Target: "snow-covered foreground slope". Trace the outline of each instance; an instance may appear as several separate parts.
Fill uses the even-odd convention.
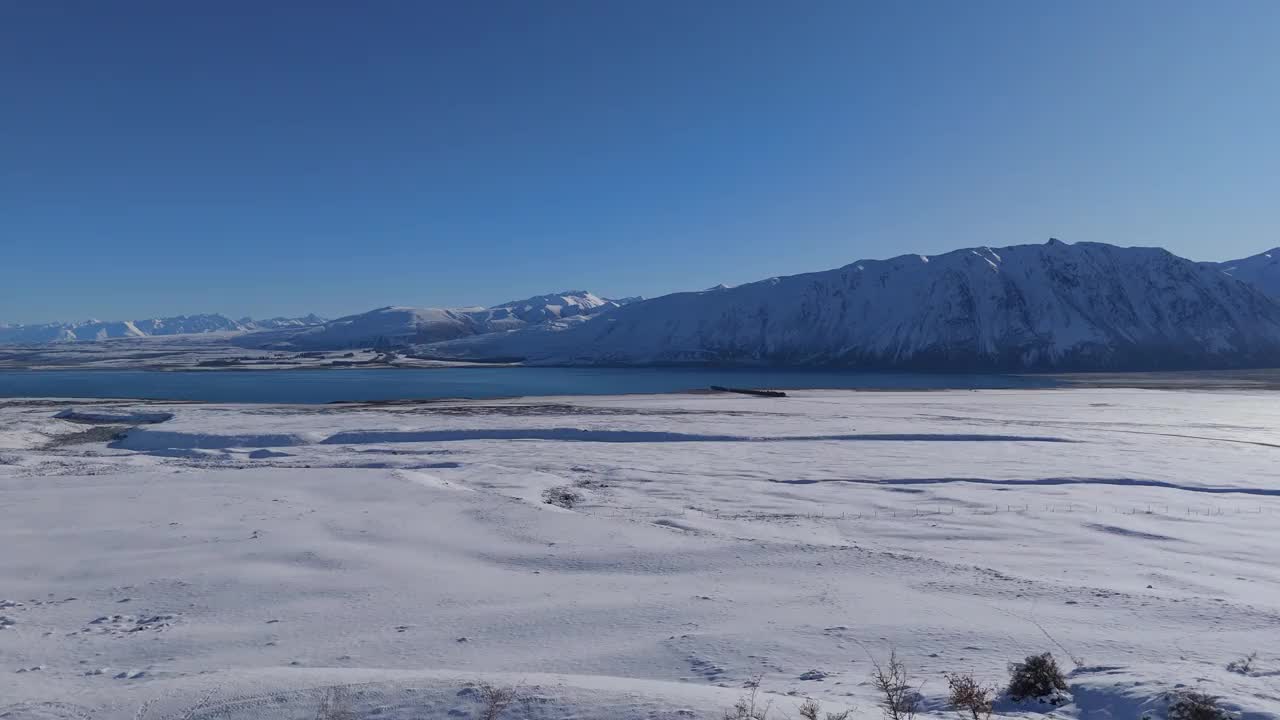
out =
[[[1070,671],[1072,702],[1051,713],[1062,718],[1160,718],[1164,693],[1181,685],[1218,694],[1246,720],[1280,717],[1280,565],[1275,558],[1280,516],[1280,407],[1272,393],[1059,390],[906,393],[803,391],[778,400],[720,394],[302,407],[0,401],[0,612],[11,624],[0,630],[0,717],[180,717],[176,709],[208,699],[195,718],[314,718],[327,687],[342,686],[360,718],[481,717],[477,682],[523,688],[504,718],[718,718],[755,676],[775,718],[795,717],[802,697],[877,718],[869,661],[895,648],[923,688],[928,716],[943,718],[946,671],[972,672],[984,681],[1003,682],[1007,662],[1051,650]],[[1226,664],[1257,650],[1250,672],[1230,673]],[[569,509],[543,503],[545,492],[578,496]],[[1039,716],[1046,708],[1005,706],[1000,714]]]
[[[1269,295],[1280,298],[1280,247],[1247,258],[1212,264],[1233,277],[1252,285]]]
[[[568,291],[564,293],[535,297],[487,308],[420,308],[391,306],[330,321],[314,327],[281,329],[271,332],[255,333],[238,338],[237,343],[246,347],[315,349],[328,350],[379,346],[396,347],[416,343],[428,343],[523,328],[564,319],[581,318],[619,307],[622,302],[603,299],[587,291]]]
[[[963,250],[936,256],[905,256],[883,261],[860,261],[836,270],[770,279],[737,287],[670,295],[628,305],[604,316],[565,328],[553,326],[434,344],[424,349],[429,355],[467,359],[524,358],[530,362],[580,364],[706,363],[888,367],[912,369],[1160,369],[1280,365],[1280,303],[1215,268],[1206,267],[1157,248],[1121,248],[1103,243],[1049,244]]]

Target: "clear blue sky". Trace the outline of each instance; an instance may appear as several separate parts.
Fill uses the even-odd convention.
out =
[[[265,1],[176,2],[17,0],[0,4],[0,322],[142,317],[177,312],[345,314],[387,304],[484,304],[578,286],[604,294],[648,295],[838,266],[860,258],[1060,239],[1166,246],[1196,259],[1228,259],[1280,245],[1280,1],[1174,2],[1163,0],[794,2],[741,0]]]

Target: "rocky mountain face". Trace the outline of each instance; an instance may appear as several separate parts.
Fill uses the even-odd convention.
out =
[[[520,358],[532,363],[641,365],[676,363],[807,366],[948,370],[1146,369],[1280,365],[1280,303],[1218,268],[1186,260],[1159,248],[1125,248],[1095,243],[1068,244],[1053,240],[1046,244],[959,250],[936,256],[907,255],[887,260],[859,261],[835,270],[769,279],[736,287],[670,295],[631,304],[579,323],[540,325],[515,332],[432,343],[421,349],[430,355],[463,359]]]

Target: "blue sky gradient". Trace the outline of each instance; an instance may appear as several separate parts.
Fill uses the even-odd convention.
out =
[[[1265,1],[884,2],[490,1],[474,2],[69,2],[51,1],[0,4],[0,322],[142,317],[177,312],[340,315],[388,304],[439,305],[485,304],[572,287],[609,295],[652,295],[843,265],[861,258],[1060,239],[1162,246],[1196,259],[1239,258],[1280,244],[1280,54],[1275,45],[1280,3]]]

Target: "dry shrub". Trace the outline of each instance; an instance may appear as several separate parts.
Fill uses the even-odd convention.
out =
[[[1173,695],[1167,713],[1169,720],[1229,720],[1230,714],[1218,705],[1219,697],[1195,691],[1182,691]]]
[[[799,713],[804,720],[819,720],[820,716],[827,720],[848,720],[852,710],[846,710],[840,713],[836,713],[828,712],[822,715],[821,706],[814,700],[810,698],[805,700],[799,708]]]
[[[1007,693],[1015,700],[1052,696],[1059,692],[1066,692],[1068,688],[1065,678],[1052,654],[1047,652],[1042,654],[1029,656],[1021,663],[1015,663],[1010,666],[1010,682]]]
[[[874,670],[871,674],[871,680],[881,699],[879,703],[886,720],[912,720],[917,712],[921,698],[920,692],[911,684],[905,664],[898,658],[895,651],[891,651],[887,664],[883,665],[873,659]]]
[[[757,676],[745,685],[751,691],[738,700],[731,710],[725,711],[723,720],[767,720],[771,703],[760,706],[757,702],[761,676]]]
[[[1230,662],[1226,665],[1226,669],[1231,672],[1249,676],[1253,671],[1253,667],[1258,655],[1256,651],[1242,658]]]
[[[992,715],[996,688],[981,684],[968,674],[953,674],[949,673],[945,675],[948,683],[949,693],[948,697],[951,707],[963,717],[973,720],[987,720]]]
[[[519,692],[517,688],[511,687],[499,687],[486,683],[482,683],[477,686],[476,700],[480,705],[480,720],[497,720],[504,710],[519,698]]]

